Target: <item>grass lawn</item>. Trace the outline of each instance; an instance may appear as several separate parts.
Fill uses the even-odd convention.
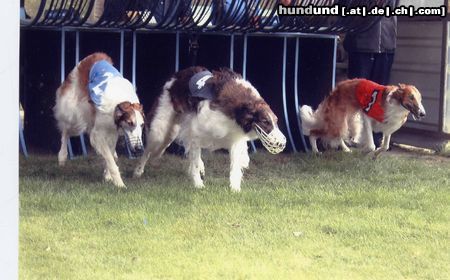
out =
[[[224,154],[205,154],[206,188],[201,190],[194,189],[185,173],[187,160],[171,155],[165,155],[159,167],[148,167],[142,179],[129,178],[135,162],[121,157],[120,163],[128,189],[120,192],[111,185],[102,182],[102,162],[96,156],[72,161],[62,168],[57,167],[56,155],[48,156],[32,155],[29,160],[20,159],[20,279],[450,279],[450,160],[439,157],[411,155],[401,156],[385,155],[375,162],[357,154],[330,153],[319,157],[302,154],[273,156],[261,152],[252,156],[250,168],[245,174],[241,193],[235,194],[228,190],[228,157]]]

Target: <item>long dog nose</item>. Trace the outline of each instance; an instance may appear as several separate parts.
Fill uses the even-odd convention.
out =
[[[419,117],[422,118],[426,116],[426,112],[424,106],[421,104],[420,103],[419,110]]]
[[[136,147],[135,146],[134,153],[136,156],[140,156],[142,155],[144,151],[144,147],[141,145],[140,145]]]

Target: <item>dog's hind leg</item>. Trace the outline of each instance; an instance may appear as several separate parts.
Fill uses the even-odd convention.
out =
[[[171,87],[167,83],[162,94],[155,105],[153,111],[148,115],[154,115],[150,118],[150,122],[146,136],[147,144],[144,153],[140,159],[139,162],[134,171],[134,177],[139,177],[143,174],[145,166],[148,160],[152,160],[153,161],[161,157],[167,147],[174,141],[178,134],[180,127],[177,121],[176,113],[173,107],[168,89]]]
[[[165,151],[176,138],[178,134],[180,127],[178,124],[171,123],[173,124],[167,124],[169,127],[165,134],[166,135],[159,135],[150,131],[147,135],[147,145],[145,149],[144,153],[139,160],[139,162],[134,171],[133,176],[137,178],[143,174],[145,166],[149,159],[152,163],[158,159],[162,156]]]
[[[350,153],[352,152],[349,148],[345,143],[345,141],[341,138],[339,141],[339,146],[341,147],[342,151],[347,152],[345,153]]]
[[[317,137],[312,135],[310,135],[309,138],[310,143],[312,150],[314,154],[320,154],[320,153],[317,146]]]
[[[68,154],[67,146],[69,137],[66,130],[64,130],[62,131],[61,140],[61,146],[60,150],[58,154],[58,162],[60,166],[64,166],[67,160]]]

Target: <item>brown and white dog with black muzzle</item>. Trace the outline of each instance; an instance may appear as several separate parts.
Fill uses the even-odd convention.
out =
[[[303,133],[309,137],[313,152],[319,153],[316,142],[318,138],[334,146],[340,146],[343,151],[350,151],[344,141],[353,138],[358,138],[358,134],[362,132],[360,140],[363,148],[377,156],[382,152],[388,150],[391,134],[398,130],[406,121],[410,112],[416,120],[425,117],[426,113],[422,103],[421,94],[415,86],[402,84],[385,86],[363,79],[351,79],[339,83],[330,95],[326,97],[315,112],[310,106],[303,105],[300,109]],[[383,140],[380,148],[376,150],[373,138],[372,132],[383,132]],[[359,143],[358,139],[354,141]]]
[[[126,79],[113,67],[111,58],[103,53],[94,53],[85,58],[72,70],[56,92],[56,104],[53,108],[58,127],[61,133],[61,146],[58,156],[59,165],[64,165],[67,159],[67,145],[69,137],[77,136],[87,132],[90,136],[90,143],[105,160],[104,179],[111,182],[118,187],[125,187],[115,160],[115,149],[119,133],[123,133],[129,148],[134,154],[142,154],[143,150],[142,134],[144,125],[144,116],[142,107],[132,84]]]
[[[166,82],[160,95],[148,116],[147,145],[144,154],[134,172],[135,177],[141,176],[147,161],[159,158],[170,144],[176,140],[184,146],[189,159],[189,173],[195,187],[200,188],[205,187],[202,178],[206,172],[201,156],[201,148],[212,150],[221,149],[228,149],[230,156],[230,186],[232,190],[238,192],[241,188],[242,169],[248,168],[249,164],[247,141],[258,138],[262,141],[264,147],[272,153],[280,153],[285,147],[286,139],[277,126],[277,117],[255,88],[238,74],[229,69],[210,72],[205,67],[191,67],[174,74],[172,78]]]

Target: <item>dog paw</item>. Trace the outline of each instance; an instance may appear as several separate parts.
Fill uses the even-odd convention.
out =
[[[205,187],[203,182],[196,182],[198,183],[194,183],[194,187],[198,189],[203,189]]]
[[[127,188],[125,184],[121,181],[119,182],[114,182],[113,180],[113,184],[118,188],[121,189],[125,189]]]
[[[239,193],[241,190],[240,186],[236,186],[230,185],[230,188],[233,193]]]
[[[200,176],[203,181],[205,177],[205,170],[204,166],[202,167],[200,167],[199,170]]]
[[[369,153],[368,152],[368,156],[372,158],[374,160],[378,158],[381,153],[385,151],[384,149],[380,148],[377,149]]]
[[[376,148],[374,144],[373,146],[367,146],[363,148],[363,151],[369,153],[375,152]]]
[[[103,174],[103,178],[105,182],[112,182],[113,180],[113,179],[110,173],[107,169],[104,169]]]
[[[139,167],[135,169],[133,173],[133,178],[140,178],[144,172],[144,169],[143,168],[139,168]]]
[[[343,147],[342,150],[344,153],[352,153],[352,150],[351,149],[347,147]]]
[[[107,182],[112,182],[113,180],[112,176],[109,174],[105,174],[104,177],[104,181]]]

